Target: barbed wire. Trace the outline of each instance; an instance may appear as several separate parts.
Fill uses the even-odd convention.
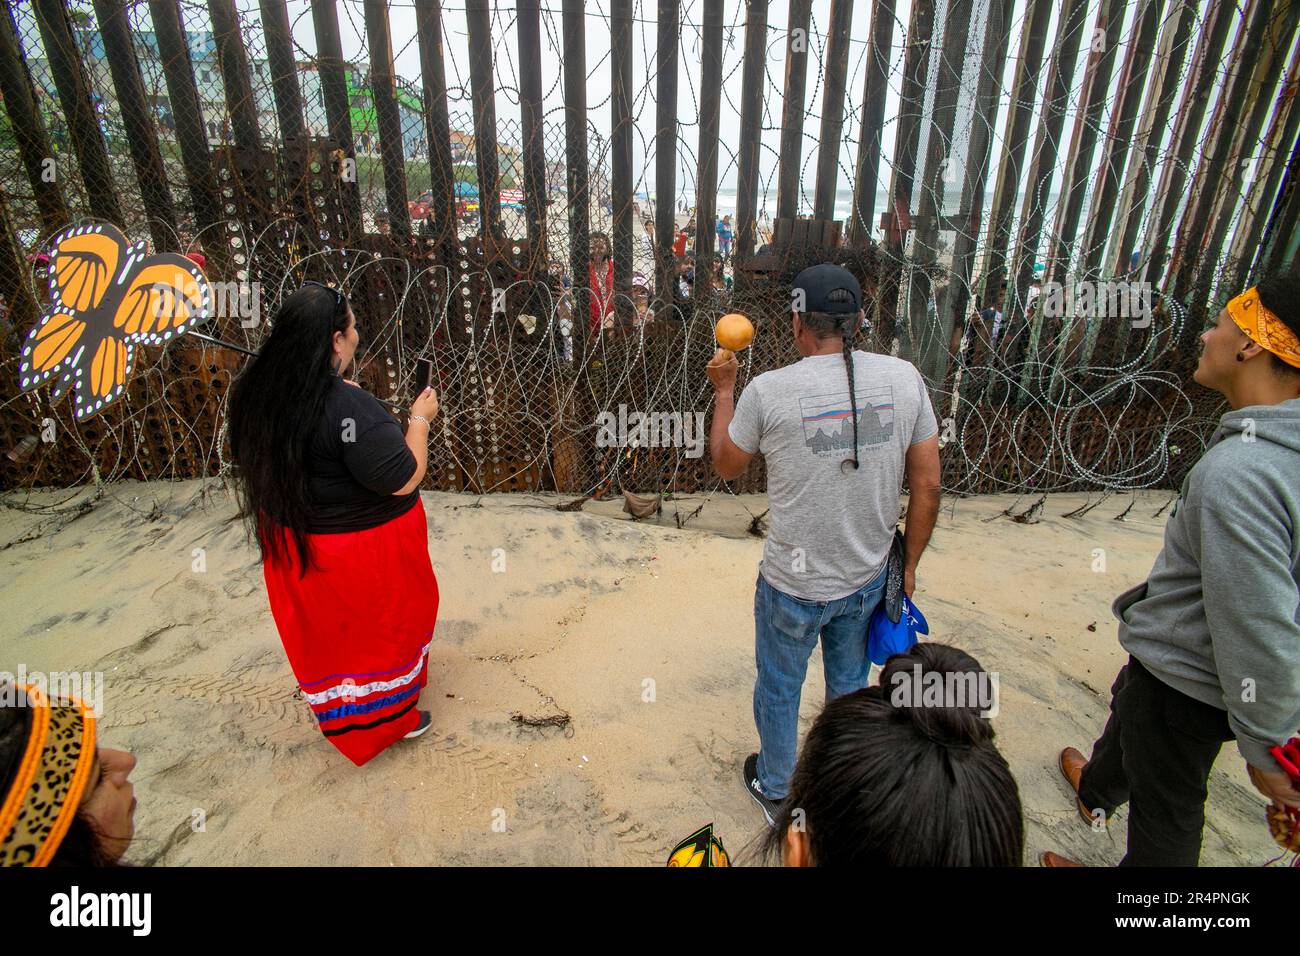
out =
[[[330,174],[333,152],[317,58],[293,40],[309,144],[290,164],[277,114],[265,32],[257,14],[238,12],[262,151],[237,142],[239,104],[228,101],[207,4],[186,0],[179,5],[192,59],[220,218],[202,224],[180,138],[173,104],[157,29],[145,3],[127,8],[177,222],[150,217],[133,166],[128,131],[89,3],[74,2],[70,21],[111,170],[111,182],[88,181],[52,73],[45,37],[30,7],[14,10],[14,22],[55,156],[70,169],[59,185],[75,218],[93,220],[97,192],[120,196],[127,236],[167,235],[171,250],[197,251],[228,242],[236,279],[260,284],[266,313],[305,276],[324,276],[349,291],[365,345],[355,374],[377,396],[399,402],[410,398],[415,357],[432,357],[445,411],[430,456],[429,486],[459,490],[557,490],[580,496],[627,490],[716,494],[764,487],[762,462],[735,483],[722,483],[692,446],[598,445],[597,419],[618,409],[675,416],[681,430],[711,408],[704,374],[718,317],[733,308],[750,314],[758,333],[742,360],[742,382],[799,358],[788,333],[789,285],[798,266],[824,258],[842,262],[864,282],[872,324],[858,339],[860,347],[905,357],[940,356],[927,381],[944,427],[944,486],[952,494],[1175,488],[1203,448],[1221,409],[1219,399],[1191,383],[1191,333],[1217,310],[1218,279],[1243,265],[1223,259],[1205,272],[1197,308],[1162,298],[1142,329],[1123,319],[1080,326],[1053,322],[1012,287],[1004,304],[985,300],[984,275],[950,259],[961,230],[937,229],[935,247],[806,243],[741,280],[729,258],[716,289],[682,273],[682,288],[617,299],[614,316],[635,315],[632,323],[590,329],[585,276],[570,276],[569,202],[586,200],[592,232],[613,232],[612,140],[587,117],[589,196],[566,194],[565,108],[545,109],[541,126],[547,196],[542,249],[528,242],[523,170],[529,148],[520,121],[499,118],[495,129],[502,187],[511,198],[500,210],[504,253],[479,236],[477,152],[467,54],[458,43],[443,43],[455,183],[436,183],[418,83],[399,81],[402,151],[410,198],[463,187],[452,248],[438,244],[405,209],[389,209],[368,64],[346,68],[362,231],[339,230],[346,204]],[[227,474],[225,395],[243,360],[229,352],[182,343],[142,357],[126,397],[89,423],[74,424],[66,407],[16,389],[17,342],[25,329],[13,329],[0,370],[0,479],[6,488]],[[916,40],[897,16],[886,84],[899,109],[883,126],[919,121],[916,169],[896,169],[890,151],[881,154],[880,182],[902,174],[914,177],[912,212],[924,197],[941,213],[952,207],[979,156],[961,155],[926,181],[926,139],[941,135],[948,150],[983,137],[996,163],[1007,148],[1001,118],[1020,105],[1041,118],[1042,102],[1012,103],[1007,80],[1018,65],[1015,49],[990,74],[978,33],[989,10],[978,3],[959,62],[946,62],[945,5],[936,17],[920,113],[905,114],[903,51]],[[1022,186],[1009,226],[1008,260],[1026,251],[1054,276],[1105,250],[1068,239],[1065,261],[1051,255],[1063,195],[1056,175]],[[646,79],[633,92],[634,136],[643,161],[635,185],[633,270],[652,286],[662,266],[640,223],[652,222],[657,64],[653,38],[639,32]],[[798,163],[798,202],[807,210],[830,38],[814,17],[810,24],[808,102],[800,157],[781,157],[765,135],[757,194],[761,230],[771,229],[780,161]],[[695,193],[702,90],[686,64],[704,38],[694,3],[683,8],[678,56],[691,109],[677,118],[678,195],[654,199],[674,203]],[[50,237],[16,149],[7,140],[0,154],[0,196],[23,253],[34,255]],[[513,7],[492,10],[496,97],[515,107],[523,101]],[[785,35],[769,24],[760,115],[764,134],[779,133]],[[734,121],[743,112],[729,81],[743,65],[743,4],[723,28],[721,109]],[[843,150],[855,155],[865,109],[860,94],[869,51],[861,44],[845,87]],[[1061,129],[1106,140],[1112,120],[1070,83]],[[1156,130],[1154,153],[1140,159],[1148,184],[1173,165],[1194,177],[1211,132],[1207,125],[1189,162]],[[856,223],[856,165],[840,157],[835,220],[877,236],[876,223]],[[933,129],[933,105],[940,75],[956,75],[960,87],[951,130]],[[547,59],[562,62],[564,28],[558,8],[541,6],[540,28]],[[256,350],[268,328],[224,321],[219,328],[228,341]],[[1046,224],[1032,250],[1015,248],[1026,213],[1037,209]],[[718,182],[736,171],[740,153],[726,138],[719,145]],[[360,0],[338,3],[344,27],[365,36]],[[380,233],[384,216],[414,226],[410,244]],[[1132,128],[1161,106],[1150,96],[1147,70]],[[611,50],[588,50],[588,77],[610,69]],[[22,280],[43,300],[46,280],[34,261]],[[986,114],[974,100],[985,84],[997,91],[997,108]],[[948,339],[940,317],[949,301],[963,303]],[[972,219],[977,264],[990,212]],[[1241,64],[1225,57],[1212,82],[1220,88]],[[872,209],[890,212],[890,195],[873,183]],[[718,213],[735,215],[735,190],[722,189]],[[1195,42],[1177,52],[1175,93]],[[595,4],[585,14],[613,28],[607,5]],[[1021,176],[1041,143],[1036,132],[1027,139]],[[30,445],[51,420],[62,438]],[[1124,186],[1124,153],[1107,175]],[[299,34],[313,27],[306,11],[290,25]],[[562,84],[558,73],[542,97],[553,103]],[[638,3],[632,23],[657,26]],[[1025,28],[1025,16],[1003,27],[1014,37]],[[612,104],[608,96],[587,106],[594,115]],[[1275,148],[1256,137],[1251,156]],[[398,39],[397,59],[418,40]],[[1094,202],[1091,168],[1083,208]],[[1194,10],[1193,41],[1206,25]],[[1043,66],[1061,50],[1054,37]]]

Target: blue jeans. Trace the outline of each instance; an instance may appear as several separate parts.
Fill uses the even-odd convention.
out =
[[[814,602],[793,597],[772,587],[760,573],[756,586],[755,605],[757,678],[753,698],[754,717],[760,740],[758,777],[765,795],[777,801],[786,797],[796,761],[798,713],[808,660],[820,636],[822,642],[827,701],[866,687],[870,669],[867,653],[867,624],[883,596],[887,572],[883,567],[874,579],[854,593],[834,601]]]

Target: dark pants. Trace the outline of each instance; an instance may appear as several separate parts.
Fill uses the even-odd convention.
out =
[[[1199,858],[1210,771],[1223,743],[1234,738],[1225,711],[1200,702],[1166,685],[1131,657],[1112,685],[1111,713],[1101,737],[1095,743],[1080,782],[1080,797],[1088,809],[1101,808],[1109,815],[1120,805],[1129,803],[1128,847],[1120,866],[1196,866]]]

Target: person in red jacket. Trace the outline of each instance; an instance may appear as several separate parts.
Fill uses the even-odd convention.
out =
[[[614,310],[614,269],[609,237],[602,232],[591,233],[589,251],[590,329],[591,335],[598,335],[601,329],[612,327],[612,314]]]

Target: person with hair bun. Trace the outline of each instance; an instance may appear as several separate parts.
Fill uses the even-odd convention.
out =
[[[83,701],[50,697],[36,685],[0,684],[0,689],[0,795],[0,866],[104,867],[117,865],[133,839],[136,802],[129,777],[137,761],[130,753],[97,746],[95,716]]]
[[[963,650],[939,644],[922,643],[887,660],[879,684],[829,701],[806,735],[787,798],[760,844],[762,855],[790,866],[872,866],[977,867],[1022,865],[1024,845],[1023,814],[1017,784],[994,742],[994,730],[976,701],[945,700],[939,705],[928,704],[926,695],[898,692],[911,681],[985,680],[979,663]]]
[[[852,349],[864,317],[860,284],[850,272],[826,263],[803,270],[794,280],[791,327],[801,361],[757,376],[734,398],[738,367],[734,354],[720,348],[705,371],[716,392],[709,447],[714,469],[724,481],[740,477],[756,454],[764,455],[771,520],[755,589],[756,680],[752,705],[761,748],[744,762],[744,785],[770,824],[788,791],[795,763],[799,704],[810,654],[821,640],[828,700],[866,687],[870,666],[866,647],[868,622],[883,596],[899,513],[901,486],[907,478],[909,499],[903,546],[902,590],[913,594],[917,566],[936,522],[940,491],[938,427],[925,382],[916,368],[905,360]]]

